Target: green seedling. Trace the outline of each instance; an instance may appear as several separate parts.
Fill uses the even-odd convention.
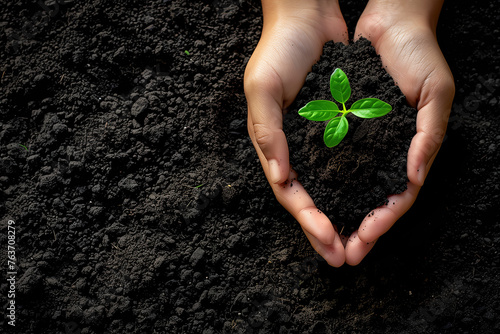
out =
[[[184,53],[189,56],[190,54],[191,53],[187,50],[185,50]]]
[[[349,112],[361,118],[372,118],[384,116],[392,110],[391,105],[376,98],[365,98],[357,101],[352,104],[350,109],[347,109],[345,104],[351,96],[351,88],[347,76],[341,69],[337,68],[332,74],[330,78],[330,90],[333,97],[336,101],[342,104],[342,111],[335,102],[324,100],[317,100],[309,102],[297,112],[302,116],[309,120],[316,121],[329,121],[324,132],[324,141],[327,147],[334,147],[340,143],[347,133],[348,129],[348,122],[346,116]]]

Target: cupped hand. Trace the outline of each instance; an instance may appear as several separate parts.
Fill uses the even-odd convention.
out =
[[[330,40],[347,42],[347,30],[337,1],[317,1],[281,0],[279,1],[263,1],[264,24],[261,38],[246,68],[244,82],[248,108],[248,131],[265,173],[277,199],[294,217],[299,223],[314,249],[332,266],[339,267],[345,262],[344,246],[330,221],[315,205],[312,199],[297,180],[297,174],[290,168],[288,147],[283,128],[283,113],[299,92],[311,67],[320,57],[324,43]]]
[[[453,76],[437,43],[435,29],[442,2],[434,0],[422,0],[418,2],[375,0],[371,0],[359,20],[356,28],[355,37],[362,36],[369,39],[381,57],[384,66],[406,97],[409,104],[418,110],[416,127],[417,133],[413,138],[409,149],[407,162],[408,188],[405,192],[390,197],[387,205],[375,209],[373,215],[365,217],[358,230],[350,236],[345,249],[346,263],[356,265],[365,257],[379,237],[390,229],[393,225],[413,204],[444,138],[455,90]]]

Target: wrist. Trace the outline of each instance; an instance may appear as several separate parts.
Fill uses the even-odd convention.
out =
[[[272,31],[274,27],[281,27],[285,26],[288,28],[301,30],[305,32],[313,32],[315,37],[319,38],[323,44],[330,40],[340,41],[347,37],[347,35],[343,36],[347,29],[337,0],[328,1],[316,0],[262,0],[263,16],[264,20],[263,33],[267,31]]]
[[[315,0],[262,0],[263,15],[273,19],[287,18],[295,16],[313,16],[317,18],[332,16],[337,16],[340,14],[340,10],[338,0],[327,1]]]
[[[365,10],[366,13],[379,15],[388,25],[392,25],[409,23],[418,27],[431,29],[434,33],[436,28],[440,12],[443,4],[443,0],[370,0]]]

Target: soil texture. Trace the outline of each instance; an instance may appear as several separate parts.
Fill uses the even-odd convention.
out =
[[[404,191],[408,182],[406,166],[408,149],[412,138],[416,131],[416,110],[408,106],[405,97],[382,66],[381,60],[368,40],[362,38],[358,42],[347,44],[330,42],[325,45],[322,56],[307,77],[303,88],[297,97],[285,124],[291,155],[291,163],[299,174],[305,176],[303,183],[316,204],[344,234],[350,235],[369,212],[380,205],[387,204],[387,197],[392,194],[398,194]],[[363,98],[377,98],[390,104],[394,109],[384,117],[369,119],[362,119],[348,113],[349,130],[342,142],[334,148],[328,148],[323,141],[323,134],[327,122],[311,122],[297,114],[297,110],[312,100],[332,100],[329,83],[330,76],[336,68],[341,68],[346,74],[350,83],[352,94],[345,107],[349,108],[354,102]]]

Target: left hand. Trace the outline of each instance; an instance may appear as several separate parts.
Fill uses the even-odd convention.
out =
[[[346,243],[345,254],[347,264],[356,265],[367,255],[379,237],[389,230],[392,226],[413,204],[416,198],[444,138],[455,90],[453,76],[438,45],[435,30],[442,2],[434,0],[422,0],[415,4],[403,1],[370,0],[357,25],[355,36],[363,36],[371,41],[388,72],[392,76],[412,107],[417,108],[417,134],[413,137],[408,153],[407,172],[409,180],[408,189],[403,193],[389,197],[389,203],[374,210],[375,214],[364,218],[358,230],[352,234]]]
[[[312,199],[297,179],[297,175],[290,166],[288,146],[283,128],[283,116],[284,112],[296,96],[302,86],[308,73],[321,54],[324,43],[330,40],[347,42],[347,29],[337,1],[269,0],[263,1],[264,25],[260,40],[246,68],[244,84],[248,107],[248,131],[260,160],[266,176],[276,197],[282,206],[290,212],[299,223],[314,249],[332,266],[339,267],[345,263],[345,250],[339,235],[330,221],[315,205]]]

